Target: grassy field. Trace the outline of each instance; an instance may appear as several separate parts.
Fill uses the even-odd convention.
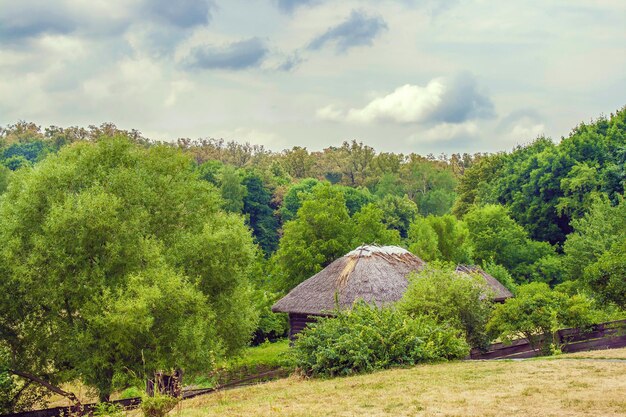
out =
[[[626,359],[626,349],[588,352],[522,361],[465,361],[419,366],[408,369],[397,369],[350,377],[325,380],[310,380],[294,377],[250,387],[226,391],[185,401],[171,414],[183,417],[197,417],[210,415],[231,416],[253,415],[258,416],[491,416],[514,415],[561,416],[626,416],[626,363],[614,359]]]

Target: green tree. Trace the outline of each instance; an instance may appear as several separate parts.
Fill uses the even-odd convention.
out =
[[[355,213],[352,219],[354,226],[354,235],[351,246],[356,247],[365,244],[392,245],[398,245],[400,242],[400,235],[398,231],[386,227],[382,220],[384,215],[383,211],[374,204],[371,203],[361,208],[359,212]]]
[[[242,179],[240,174],[237,169],[229,165],[225,165],[221,172],[219,182],[220,180],[220,188],[222,197],[224,201],[224,209],[233,213],[242,213],[244,206],[244,199],[246,195],[246,188],[242,183]]]
[[[285,224],[283,237],[280,241],[278,250],[272,258],[275,265],[276,283],[281,290],[288,290],[318,272],[332,261],[348,252],[351,248],[351,244],[354,234],[352,223],[347,210],[343,193],[335,187],[327,184],[316,186],[311,197],[305,200],[298,211],[295,219]]]
[[[0,348],[10,352],[8,367],[14,375],[34,381],[39,379],[54,385],[77,377],[98,389],[101,399],[109,398],[113,379],[133,376],[144,377],[151,372],[182,366],[191,369],[209,366],[213,357],[235,353],[246,344],[255,326],[256,315],[251,306],[247,272],[254,250],[250,234],[241,217],[223,212],[218,190],[205,181],[199,180],[192,161],[173,148],[162,146],[142,148],[122,138],[102,139],[95,143],[79,143],[65,148],[57,155],[50,155],[34,169],[17,171],[0,203],[0,237],[4,243],[0,257]]]
[[[588,213],[581,218],[573,221],[574,232],[569,235],[564,245],[564,264],[568,278],[574,280],[582,278],[586,267],[594,263],[615,244],[626,239],[626,203],[621,199],[617,205],[613,206],[609,200],[605,198],[597,200],[593,203]]]
[[[438,259],[458,263],[469,263],[472,258],[472,248],[468,229],[464,222],[457,220],[453,215],[437,216],[431,215],[425,218],[418,218],[411,226],[408,239],[410,250],[419,256],[423,256],[425,260],[431,260]]]
[[[552,247],[547,242],[537,242],[529,239],[526,231],[509,216],[506,208],[498,205],[487,205],[483,207],[474,207],[463,219],[467,225],[474,250],[473,255],[476,262],[493,262],[503,266],[510,271],[517,283],[527,282],[536,280],[545,282],[556,283],[561,280],[561,265]]]
[[[549,352],[550,348],[559,348],[556,333],[559,329],[570,327],[582,327],[592,324],[596,319],[598,313],[594,310],[592,300],[582,295],[576,295],[570,296],[559,291],[551,290],[547,284],[535,282],[518,287],[516,297],[508,299],[503,304],[497,305],[492,316],[487,325],[487,329],[506,343],[520,337],[526,338],[534,350],[541,350],[545,353]]]
[[[312,191],[314,187],[322,183],[314,178],[307,178],[291,186],[283,198],[283,204],[280,210],[281,216],[284,222],[294,219],[303,202]]]
[[[387,195],[376,202],[377,206],[383,211],[383,215],[382,222],[386,224],[389,227],[398,230],[402,238],[406,238],[411,224],[416,218],[418,214],[418,209],[414,202],[409,199],[406,195],[404,197],[400,197],[393,195]]]
[[[247,216],[248,222],[253,231],[253,235],[264,253],[268,255],[272,253],[276,250],[278,243],[278,221],[271,206],[271,200],[272,196],[269,190],[264,187],[261,177],[257,174],[252,172],[248,172],[241,183],[246,187],[246,191],[243,201],[243,213]]]
[[[585,269],[583,279],[587,286],[605,302],[610,302],[614,303],[624,310],[626,307],[626,239],[623,235],[621,241],[615,242],[611,248]]]

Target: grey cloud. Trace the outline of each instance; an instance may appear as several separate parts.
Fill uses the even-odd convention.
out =
[[[305,60],[297,53],[299,52],[294,52],[294,53],[286,58],[277,68],[279,71],[283,71],[288,72],[293,70],[299,66]]]
[[[277,4],[280,9],[284,12],[290,13],[294,12],[297,8],[305,6],[312,6],[321,3],[321,0],[277,0]]]
[[[354,10],[346,21],[336,26],[330,28],[324,33],[313,39],[308,46],[308,50],[316,50],[320,49],[329,43],[335,43],[338,52],[344,52],[353,47],[372,45],[375,38],[382,32],[388,29],[386,22],[379,16],[368,16],[365,12]]]
[[[183,63],[187,68],[212,69],[224,69],[239,70],[253,67],[257,67],[262,64],[267,55],[269,50],[264,41],[255,37],[243,41],[235,42],[225,46],[203,45],[194,47],[185,59]]]
[[[212,12],[215,7],[215,3],[211,0],[179,0],[175,1],[169,0],[146,0],[146,9],[155,17],[179,28],[187,28],[201,25],[205,25],[209,23],[212,17]]]
[[[64,8],[44,2],[16,2],[2,1],[0,5],[2,12],[0,15],[0,37],[3,42],[13,42],[37,37],[46,34],[65,34],[70,33],[76,30],[78,26],[77,22],[71,18]]]
[[[470,73],[463,73],[447,80],[445,93],[443,95],[440,104],[431,116],[431,121],[451,123],[460,123],[468,120],[477,119],[486,119],[495,117],[494,104],[487,95],[478,85],[475,78]]]

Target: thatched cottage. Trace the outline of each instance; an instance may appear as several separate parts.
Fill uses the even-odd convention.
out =
[[[424,268],[425,262],[405,249],[395,246],[381,246],[365,245],[359,247],[333,262],[321,271],[292,289],[288,294],[273,305],[272,311],[289,313],[290,328],[289,337],[291,338],[305,327],[307,323],[314,321],[316,316],[328,315],[338,304],[339,308],[349,308],[359,299],[380,306],[398,301],[402,297],[408,286],[407,275],[414,271],[419,271]],[[512,296],[510,292],[492,277],[475,267],[459,266],[458,272],[481,273],[497,295],[496,302]]]

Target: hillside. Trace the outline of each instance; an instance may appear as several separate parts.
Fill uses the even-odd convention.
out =
[[[365,375],[327,380],[307,380],[294,377],[266,384],[228,391],[183,402],[179,410],[172,413],[185,417],[213,415],[228,416],[256,415],[261,416],[357,416],[488,416],[511,415],[572,416],[623,416],[626,412],[626,348],[522,361],[467,361],[418,366],[410,369],[396,369]]]

